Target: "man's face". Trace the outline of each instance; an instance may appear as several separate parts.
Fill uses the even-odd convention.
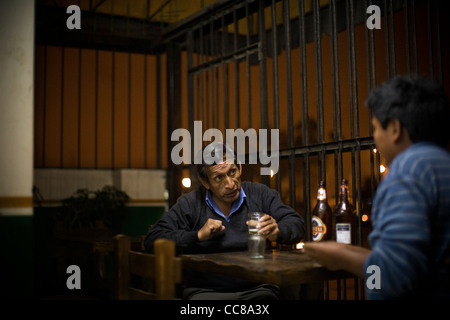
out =
[[[204,181],[204,186],[211,191],[216,201],[231,203],[238,199],[240,193],[241,185],[241,165],[237,166],[236,164],[224,161],[216,165],[211,166],[207,168],[207,170],[209,181]]]
[[[388,164],[393,160],[396,155],[394,139],[393,132],[393,123],[391,122],[387,125],[386,129],[383,128],[379,120],[374,116],[372,118],[373,131],[373,135],[374,141],[380,153],[385,159],[387,164]]]

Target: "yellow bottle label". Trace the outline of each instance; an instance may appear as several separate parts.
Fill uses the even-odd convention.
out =
[[[317,216],[313,216],[312,219],[312,240],[317,242],[321,240],[325,234],[326,234],[327,230],[325,223],[318,217]]]

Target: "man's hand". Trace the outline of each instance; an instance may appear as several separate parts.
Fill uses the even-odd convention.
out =
[[[258,233],[262,235],[267,237],[270,241],[276,241],[278,237],[279,233],[279,229],[276,220],[269,215],[265,214],[259,221]]]
[[[205,241],[210,239],[220,232],[224,230],[225,230],[225,226],[222,225],[222,221],[209,218],[205,224],[198,232],[198,237],[199,241]]]
[[[368,256],[372,252],[368,249],[352,245],[345,244],[332,241],[327,241],[325,242],[320,242],[316,243],[308,242],[305,243],[302,251],[321,264],[328,269],[333,270],[344,270],[352,273],[360,277],[364,277],[363,269],[364,263]]]

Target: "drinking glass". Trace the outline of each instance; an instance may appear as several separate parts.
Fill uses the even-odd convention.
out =
[[[249,212],[248,215],[248,228],[249,234],[256,234],[258,233],[259,223],[259,219],[263,217],[264,214],[261,212]]]
[[[259,219],[265,214],[261,212],[250,212],[248,215],[248,228],[249,232],[248,239],[248,251],[250,258],[261,259],[259,258],[264,258],[264,254],[266,241],[266,238],[262,235],[258,233],[259,225]]]

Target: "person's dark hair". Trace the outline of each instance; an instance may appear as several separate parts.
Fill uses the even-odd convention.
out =
[[[406,128],[413,143],[423,141],[428,141],[436,143],[447,149],[450,137],[450,111],[448,99],[442,86],[433,79],[421,77],[412,78],[406,77],[396,77],[391,80],[382,84],[371,92],[366,100],[366,104],[380,122],[385,130],[390,121],[397,119]]]
[[[235,163],[237,163],[237,155],[229,145],[219,142],[214,142],[202,148],[196,156],[196,165],[197,173],[199,177],[206,181],[209,181],[208,175],[206,169],[206,168],[219,163],[224,160],[230,161],[231,159]]]

